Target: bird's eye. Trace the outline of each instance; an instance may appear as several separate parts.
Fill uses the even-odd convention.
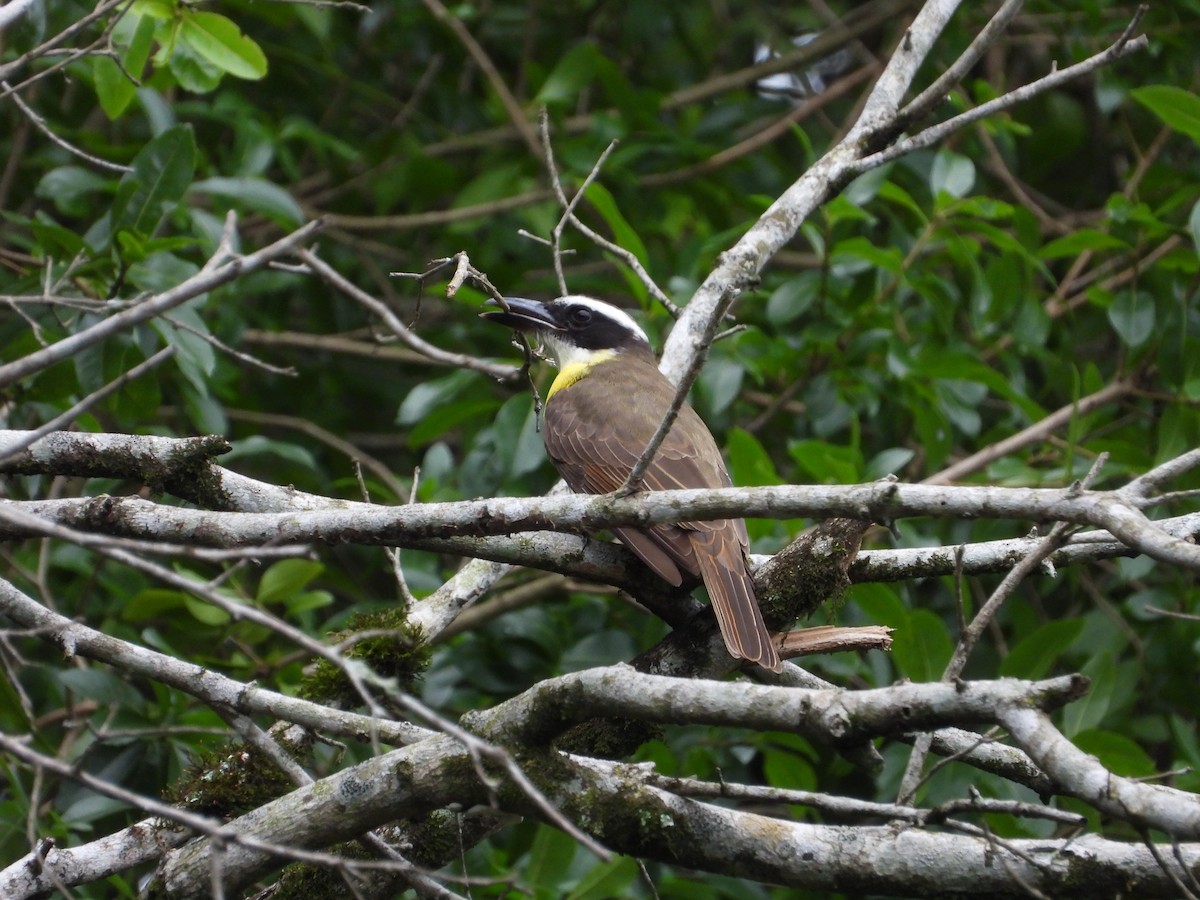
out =
[[[592,319],[593,315],[593,311],[587,307],[581,306],[577,306],[568,311],[568,321],[572,327],[579,327],[586,326]]]

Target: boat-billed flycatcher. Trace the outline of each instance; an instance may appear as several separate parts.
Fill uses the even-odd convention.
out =
[[[566,296],[547,303],[507,297],[507,309],[484,312],[482,317],[514,329],[535,334],[553,353],[560,369],[546,396],[543,431],[547,454],[569,486],[576,492],[602,494],[619,489],[656,431],[674,397],[676,388],[661,374],[645,333],[629,315],[614,306],[588,297]],[[747,563],[748,531],[740,518],[713,521],[655,525],[647,529],[613,528],[617,537],[662,578],[678,587],[685,572],[702,577],[729,653],[778,672],[782,663],[762,620]],[[701,418],[685,402],[638,488],[651,490],[727,487],[732,484],[716,443]]]

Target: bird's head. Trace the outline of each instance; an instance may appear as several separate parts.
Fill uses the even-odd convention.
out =
[[[561,370],[579,363],[586,365],[627,352],[651,354],[647,335],[629,314],[610,304],[586,296],[568,295],[546,303],[517,297],[506,298],[507,308],[489,310],[481,314],[485,319],[535,336],[551,350]]]

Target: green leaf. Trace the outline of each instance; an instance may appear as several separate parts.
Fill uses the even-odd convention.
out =
[[[1011,649],[1000,665],[1000,672],[1002,676],[1032,680],[1043,678],[1062,654],[1080,634],[1085,623],[1082,618],[1048,621]]]
[[[1175,742],[1176,758],[1181,760],[1193,769],[1200,769],[1200,743],[1193,723],[1189,722],[1179,715],[1171,715],[1169,721],[1170,730]]]
[[[1074,736],[1073,742],[1081,750],[1097,757],[1102,765],[1116,775],[1135,778],[1143,778],[1153,776],[1158,772],[1157,767],[1144,749],[1126,735],[1105,730],[1096,729],[1083,732]]]
[[[151,420],[155,417],[162,403],[162,393],[160,389],[163,379],[152,374],[147,374],[128,383],[108,401],[109,408],[124,421],[140,423]],[[109,355],[115,359],[116,365],[106,365],[106,373],[115,369],[115,374],[120,375],[144,360],[145,356],[136,345],[128,345],[119,354],[113,353]]]
[[[839,242],[832,248],[830,272],[835,275],[853,275],[874,267],[893,273],[899,273],[903,263],[903,255],[899,249],[894,247],[877,247],[865,238],[854,237]]]
[[[163,291],[175,286],[193,276],[198,270],[198,265],[168,252],[155,252],[141,257],[139,262],[130,266],[128,277],[131,283],[140,290],[154,293]],[[189,302],[189,309],[201,305],[198,298]],[[154,241],[138,245],[143,252]]]
[[[231,616],[226,611],[207,602],[189,595],[184,595],[184,606],[194,619],[202,624],[215,627],[221,627],[231,622]]]
[[[284,189],[263,178],[249,177],[214,177],[195,182],[191,186],[192,191],[217,196],[239,208],[258,212],[284,226],[298,226],[306,219],[296,200]]]
[[[245,458],[259,456],[273,456],[296,464],[313,471],[317,471],[317,465],[311,453],[302,447],[282,440],[271,439],[261,435],[252,435],[236,442],[231,452],[222,457],[222,461],[226,463]]]
[[[300,559],[285,559],[272,565],[264,572],[259,584],[255,600],[259,605],[266,606],[286,599],[304,590],[310,582],[324,572],[324,566],[316,561]]]
[[[899,473],[915,456],[915,452],[912,448],[900,447],[894,447],[881,451],[867,463],[863,476],[865,480],[875,480],[885,476]]]
[[[859,452],[853,447],[816,440],[791,441],[788,446],[788,453],[809,476],[811,480],[820,483],[845,484],[854,483],[859,480],[861,469],[861,458]]]
[[[193,306],[179,307],[170,314],[171,318],[187,328],[176,327],[165,318],[153,320],[152,325],[163,338],[164,342],[177,348],[177,353],[174,360],[180,371],[200,396],[210,394],[211,380],[216,364],[216,356],[212,345],[203,337],[209,333],[207,325]]]
[[[1083,697],[1067,706],[1062,714],[1063,720],[1062,731],[1069,738],[1073,739],[1075,735],[1098,726],[1107,713],[1113,700],[1116,684],[1118,665],[1111,652],[1106,651],[1092,657],[1081,671],[1091,679],[1089,690]]]
[[[1132,348],[1140,347],[1154,333],[1155,323],[1155,305],[1153,296],[1145,291],[1124,290],[1119,293],[1107,311],[1109,320],[1117,334],[1126,345]]]
[[[171,73],[182,88],[193,93],[204,94],[214,90],[220,84],[225,72],[201,55],[194,46],[187,42],[177,41],[167,61],[167,66]]]
[[[943,149],[936,154],[930,173],[930,187],[935,196],[944,193],[954,198],[964,198],[973,187],[975,179],[975,165],[969,158],[950,150]]]
[[[574,839],[560,831],[547,825],[540,825],[528,852],[528,860],[523,873],[527,883],[545,889],[560,887],[566,878],[572,861],[576,854],[578,847]]]
[[[737,362],[726,357],[714,355],[701,371],[696,387],[699,401],[708,414],[719,415],[729,408],[740,392],[745,376],[745,369]]]
[[[633,638],[628,632],[614,629],[593,630],[580,640],[562,652],[559,664],[563,671],[578,671],[593,667],[610,665],[616,660],[632,658],[639,650]]]
[[[140,78],[149,59],[157,26],[155,20],[148,16],[137,16],[131,11],[118,24],[114,30],[113,39],[115,45],[125,47],[121,66],[108,56],[96,56],[93,60],[94,85],[101,107],[110,120],[115,120],[122,115],[136,95],[137,86],[130,76]]]
[[[766,782],[772,787],[796,790],[817,790],[818,780],[811,762],[798,752],[776,749],[768,745],[763,754],[763,769]]]
[[[1135,89],[1130,92],[1133,97],[1153,112],[1167,125],[1174,130],[1187,136],[1200,145],[1200,97],[1193,93],[1173,85],[1150,85]]]
[[[421,420],[431,412],[452,402],[471,388],[477,389],[483,380],[477,373],[467,370],[459,370],[445,377],[425,382],[414,387],[402,401],[396,419],[397,424],[403,426],[411,425]]]
[[[320,590],[316,591],[306,591],[293,595],[286,600],[285,607],[289,616],[294,617],[306,612],[327,607],[334,603],[334,597],[330,592]]]
[[[526,391],[511,397],[505,401],[493,419],[492,447],[504,471],[510,477],[517,478],[538,468],[546,459],[542,446],[542,439],[537,427],[537,420],[532,407],[532,399]]]
[[[436,439],[452,428],[471,421],[484,421],[493,416],[499,404],[497,400],[491,397],[486,396],[476,399],[464,399],[432,410],[408,430],[406,438],[409,447],[419,447]]]
[[[1044,260],[1078,256],[1085,251],[1122,250],[1130,248],[1128,243],[1104,232],[1085,228],[1051,242],[1043,247],[1038,255]]]
[[[114,181],[78,166],[67,165],[52,169],[44,175],[35,189],[35,196],[51,201],[59,212],[69,216],[84,217],[92,207],[92,198],[96,195],[112,188]]]
[[[918,224],[923,226],[929,222],[929,212],[923,207],[902,187],[890,181],[884,183],[879,190],[880,198],[901,207],[910,213]]]
[[[159,21],[169,21],[174,19],[178,6],[178,0],[135,0],[130,10],[130,15],[144,16]]]
[[[628,889],[639,876],[639,870],[635,860],[627,856],[617,856],[608,862],[593,866],[578,882],[574,889],[566,895],[566,900],[607,900],[614,897],[629,896]]]
[[[81,669],[69,668],[57,674],[57,680],[64,686],[80,697],[95,700],[106,706],[114,705],[127,706],[139,710],[145,707],[145,699],[129,683],[106,670],[95,668]]]
[[[815,271],[807,271],[789,279],[776,288],[768,299],[766,310],[768,320],[776,326],[788,324],[806,313],[819,298],[822,279],[820,273]]]
[[[644,266],[648,263],[648,255],[645,245],[619,209],[611,193],[596,181],[588,186],[585,197],[587,201],[601,216],[612,232],[612,242],[633,253]]]
[[[267,59],[257,43],[242,33],[236,23],[224,16],[209,12],[193,12],[189,10],[182,13],[180,38],[191,46],[199,56],[222,71],[243,79],[256,80],[266,76],[268,68]]]
[[[30,228],[45,259],[70,259],[84,250],[85,245],[83,240],[76,231],[62,227],[55,222],[44,212],[39,210],[34,220],[30,224]]]
[[[547,76],[533,101],[534,106],[552,106],[560,104],[576,102],[581,93],[596,77],[599,52],[594,42],[585,40],[574,44],[559,60]]]
[[[940,679],[953,653],[953,643],[942,619],[925,609],[917,609],[910,612],[906,621],[897,627],[893,637],[893,657],[900,672],[915,682],[928,682]]]
[[[1031,420],[1038,420],[1046,414],[1036,403],[1016,387],[1005,375],[964,352],[952,351],[922,353],[910,375],[937,379],[944,383],[938,387],[950,391],[947,397],[940,388],[938,393],[944,399],[955,400],[960,398],[972,407],[983,398],[970,393],[969,384],[981,385],[1019,406]]]
[[[855,584],[850,590],[848,601],[862,610],[867,622],[897,628],[904,624],[908,617],[908,610],[894,587],[881,583]]]
[[[777,471],[774,464],[761,443],[755,436],[740,428],[734,427],[727,433],[726,451],[729,462],[729,470],[734,483],[740,486],[771,485],[783,484],[783,480]]]
[[[134,158],[131,172],[125,174],[119,183],[112,211],[113,232],[128,230],[142,237],[151,236],[168,210],[181,200],[191,182],[195,170],[196,146],[191,126],[186,124],[172,127],[150,141]]]
[[[851,181],[843,190],[841,195],[854,207],[861,208],[867,206],[876,198],[896,163],[887,163],[876,168],[869,170]]]

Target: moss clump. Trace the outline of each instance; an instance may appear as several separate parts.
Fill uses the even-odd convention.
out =
[[[303,863],[292,863],[284,868],[271,894],[273,900],[291,900],[296,897],[305,900],[321,900],[325,898],[341,898],[347,896],[347,881],[340,870]],[[326,852],[349,859],[366,860],[375,858],[357,842],[348,842],[328,847]],[[385,873],[373,872],[360,877],[379,879],[388,877]]]
[[[226,748],[198,757],[180,780],[164,790],[164,798],[173,805],[225,819],[237,817],[289,792],[294,786],[283,772],[269,759],[254,749],[239,746]]]
[[[628,719],[614,718],[605,718],[585,721],[567,731],[554,741],[555,748],[568,753],[575,753],[613,760],[624,760],[646,742],[662,737],[662,728],[656,724]]]
[[[399,607],[377,612],[357,615],[351,621],[347,629],[329,635],[329,643],[342,644],[365,632],[371,634],[350,644],[344,652],[346,658],[363,662],[381,677],[395,679],[401,690],[408,691],[430,663],[431,652],[423,632],[409,623],[403,610]],[[323,658],[305,678],[300,687],[300,696],[316,702],[335,703],[348,707],[361,703],[361,698],[342,670]]]

